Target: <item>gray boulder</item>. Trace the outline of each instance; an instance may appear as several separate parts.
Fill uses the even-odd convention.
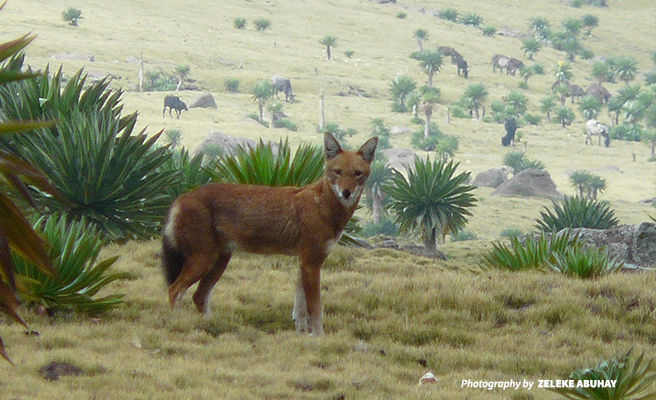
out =
[[[563,199],[563,195],[558,191],[555,184],[546,170],[529,169],[520,172],[511,179],[498,186],[492,195],[505,196],[540,197],[555,200],[559,200]]]
[[[506,168],[493,168],[477,174],[472,184],[473,186],[480,187],[487,187],[496,188],[504,183],[509,180]]]
[[[646,266],[656,267],[656,224],[645,222],[638,226],[634,235],[635,243],[633,258],[636,264]]]
[[[189,106],[189,108],[217,108],[217,105],[211,93],[208,92],[203,94],[192,102]]]
[[[604,230],[599,230],[583,228],[573,229],[572,233],[579,235],[582,240],[591,246],[600,247],[604,246],[609,249],[611,256],[616,257],[628,264],[644,268],[656,268],[656,224],[648,222],[643,222],[637,226],[631,225],[620,225],[616,227]]]
[[[399,171],[406,169],[406,165],[411,167],[414,166],[415,158],[418,157],[417,153],[409,149],[401,148],[389,148],[391,149],[386,149],[380,152],[388,161],[387,165]]]
[[[236,150],[239,146],[245,147],[249,146],[254,148],[256,145],[256,141],[249,139],[236,137],[217,131],[213,131],[207,136],[199,146],[194,149],[193,153],[194,155],[204,150],[209,146],[216,146],[223,150],[226,153],[230,153],[234,154]]]

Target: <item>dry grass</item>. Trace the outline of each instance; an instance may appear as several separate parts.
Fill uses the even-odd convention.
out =
[[[115,285],[113,289],[128,294],[127,306],[98,321],[59,318],[50,321],[28,314],[29,322],[42,335],[26,337],[16,328],[2,330],[18,367],[1,364],[3,392],[10,398],[46,399],[183,398],[245,398],[335,398],[342,393],[348,398],[508,398],[510,393],[459,388],[461,380],[557,379],[580,367],[594,363],[599,358],[622,353],[633,346],[653,357],[656,340],[656,297],[653,292],[656,277],[652,274],[615,275],[596,281],[571,280],[557,274],[532,272],[516,274],[476,270],[468,251],[480,254],[480,248],[469,249],[461,243],[445,246],[452,258],[448,263],[416,258],[390,250],[365,251],[337,248],[326,265],[323,282],[327,335],[320,339],[296,335],[290,318],[296,265],[288,258],[241,256],[234,260],[213,295],[214,316],[205,319],[194,312],[188,296],[181,310],[171,312],[166,304],[165,287],[157,264],[158,242],[108,246],[106,254],[124,254],[116,269],[133,272],[134,278]],[[49,361],[68,361],[81,367],[89,376],[69,378],[46,384],[35,372]],[[437,386],[417,387],[418,378],[429,369],[441,379]],[[526,391],[537,399],[554,397],[541,389]]]
[[[131,272],[131,279],[112,285],[111,291],[127,294],[127,306],[99,320],[26,316],[40,337],[25,336],[17,326],[2,326],[2,335],[17,367],[0,364],[0,398],[20,399],[281,398],[335,399],[341,393],[347,398],[546,399],[555,397],[540,388],[516,393],[459,388],[461,380],[555,379],[604,357],[622,354],[632,346],[655,357],[656,324],[653,274],[616,275],[592,282],[533,272],[517,274],[478,270],[481,255],[506,227],[531,228],[546,200],[491,197],[489,188],[475,191],[480,198],[468,228],[483,240],[442,245],[450,260],[445,263],[416,258],[389,250],[364,251],[337,249],[330,258],[323,278],[327,336],[318,340],[294,334],[291,317],[295,264],[284,258],[236,257],[212,298],[214,316],[206,320],[194,313],[187,297],[183,309],[172,313],[166,304],[165,287],[158,266],[157,243],[130,243],[105,249],[105,256],[122,255],[115,269]],[[120,77],[113,82],[124,89],[125,112],[140,111],[139,123],[153,133],[162,129],[181,129],[184,144],[193,149],[212,129],[250,138],[288,136],[293,144],[303,141],[321,142],[316,129],[319,89],[326,89],[327,119],[359,130],[352,143],[364,142],[371,118],[382,117],[389,126],[410,126],[408,114],[392,114],[386,88],[397,74],[408,74],[421,83],[425,80],[408,54],[417,49],[411,33],[419,27],[429,30],[429,46],[450,45],[461,51],[472,67],[469,82],[456,76],[455,69],[447,63],[436,80],[445,104],[455,101],[470,82],[483,81],[490,92],[489,103],[516,88],[521,78],[492,74],[489,62],[494,53],[522,57],[519,40],[503,37],[485,38],[475,29],[448,23],[418,11],[419,6],[439,10],[451,3],[421,0],[383,6],[368,1],[244,2],[196,2],[191,6],[170,0],[151,2],[85,0],[73,5],[84,12],[78,28],[69,27],[59,16],[70,3],[57,0],[10,1],[1,14],[1,41],[32,31],[40,36],[27,51],[27,62],[36,67],[63,65],[68,76],[79,68]],[[585,147],[581,116],[567,130],[550,123],[522,128],[530,157],[543,161],[562,193],[573,194],[565,172],[587,167],[607,180],[608,188],[601,198],[609,200],[622,223],[642,223],[654,209],[636,201],[656,196],[656,163],[647,163],[649,148],[641,143],[614,142],[610,148]],[[457,10],[482,14],[486,24],[526,31],[529,16],[546,16],[556,27],[565,17],[594,13],[601,21],[586,44],[599,55],[633,55],[645,72],[653,68],[654,8],[649,0],[610,1],[610,8],[570,8],[565,1],[521,3],[506,0],[485,2],[461,1]],[[214,94],[219,109],[191,109],[178,120],[160,117],[164,93],[136,93],[138,67],[123,61],[143,52],[148,67],[172,74],[177,64],[188,64],[199,87]],[[446,126],[444,106],[433,117],[443,131],[461,138],[455,159],[474,174],[500,165],[505,150],[500,146],[502,126],[455,118]],[[270,131],[244,118],[256,109],[248,93],[255,82],[276,74],[291,78],[299,102],[284,107],[300,131]],[[83,368],[88,375],[45,384],[36,371],[49,361],[69,361]],[[548,74],[530,79],[529,111],[534,113],[554,79]],[[574,83],[588,86],[591,61],[573,63]],[[563,54],[544,47],[535,59],[550,71]],[[95,55],[94,63],[53,60],[53,54],[75,52]],[[327,34],[339,38],[331,61],[326,61],[319,40]],[[417,388],[417,379],[430,369],[441,379],[437,385]],[[270,31],[254,32],[252,21],[263,16],[273,21]],[[240,94],[225,93],[223,83],[226,78],[240,78]],[[337,96],[350,85],[364,89],[371,97]],[[244,32],[231,27],[234,17],[246,17],[250,23]],[[391,138],[395,147],[410,147],[409,134]],[[194,99],[199,92],[179,92],[185,102]],[[403,21],[395,17],[400,10],[409,14]],[[351,60],[342,54],[347,49],[355,52]],[[613,93],[620,85],[608,85]]]

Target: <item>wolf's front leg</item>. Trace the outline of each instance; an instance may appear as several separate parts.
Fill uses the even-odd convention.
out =
[[[323,335],[323,315],[320,289],[321,267],[323,263],[323,259],[318,262],[311,263],[305,262],[302,258],[301,263],[301,283],[304,294],[307,317],[305,325],[309,325],[309,332],[314,336],[319,336]]]
[[[299,276],[296,287],[295,291],[294,306],[292,314],[292,317],[295,323],[296,329],[299,332],[308,332],[308,322],[307,305],[301,277]]]

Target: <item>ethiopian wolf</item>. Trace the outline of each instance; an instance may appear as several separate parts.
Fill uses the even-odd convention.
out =
[[[297,255],[300,260],[300,272],[296,290],[293,314],[297,331],[323,335],[322,308],[320,292],[321,267],[355,210],[370,172],[370,165],[374,158],[378,138],[369,139],[358,151],[344,151],[332,134],[326,133],[324,139],[325,153],[325,171],[323,177],[315,183],[302,187],[273,187],[217,183],[203,186],[176,199],[170,208],[163,232],[163,268],[167,279],[170,305],[174,309],[191,285],[200,282],[192,300],[199,312],[209,313],[209,299],[212,289],[221,277],[234,251],[238,250],[255,253]]]

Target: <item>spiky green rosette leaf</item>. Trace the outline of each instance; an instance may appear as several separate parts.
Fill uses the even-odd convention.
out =
[[[606,201],[592,200],[584,197],[576,196],[565,196],[561,204],[553,200],[551,209],[545,207],[541,213],[541,217],[536,220],[536,228],[542,231],[555,232],[567,228],[608,229],[618,225],[619,221],[615,216],[615,212],[610,208],[610,204]]]
[[[414,168],[408,168],[407,177],[397,170],[392,170],[393,176],[391,183],[384,186],[384,190],[390,197],[389,208],[396,216],[395,221],[403,231],[408,232],[430,229],[437,229],[444,233],[451,232],[456,232],[466,224],[468,216],[472,215],[468,209],[474,206],[477,200],[471,192],[475,187],[465,184],[470,174],[469,172],[455,173],[459,165],[450,161],[446,163],[441,160],[430,161],[416,158]]]
[[[48,255],[57,274],[57,278],[53,278],[45,274],[32,263],[18,256],[14,257],[17,279],[19,283],[19,296],[25,304],[40,305],[51,312],[64,311],[72,311],[90,315],[97,315],[107,311],[121,304],[123,295],[111,294],[101,297],[96,297],[100,291],[112,282],[125,277],[125,273],[108,274],[108,270],[118,257],[114,257],[95,263],[104,244],[98,231],[84,220],[67,223],[61,216],[53,215],[36,222],[35,228],[49,242]]]

